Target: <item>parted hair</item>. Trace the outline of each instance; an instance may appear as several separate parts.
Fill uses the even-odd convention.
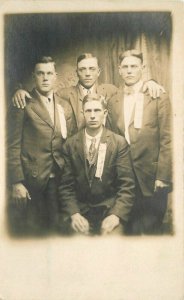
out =
[[[37,57],[34,62],[33,66],[33,70],[37,64],[42,63],[46,63],[44,64],[49,63],[53,63],[56,70],[56,64],[54,60],[51,56],[39,56],[41,57]]]
[[[103,109],[107,109],[107,102],[104,96],[102,95],[100,95],[96,93],[90,93],[92,94],[87,94],[84,98],[82,102],[83,109],[85,104],[85,103],[93,101],[99,101],[101,104],[103,108]]]
[[[77,66],[78,64],[78,63],[84,59],[92,58],[96,58],[98,64],[99,66],[99,62],[97,57],[91,53],[84,53],[80,54],[77,58]]]
[[[143,54],[139,51],[135,49],[129,49],[131,50],[127,50],[119,54],[119,61],[120,65],[122,61],[123,61],[125,57],[133,56],[138,58],[142,61],[140,62],[143,63]]]

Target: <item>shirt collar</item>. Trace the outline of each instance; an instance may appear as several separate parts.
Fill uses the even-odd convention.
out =
[[[48,101],[48,98],[53,101],[53,91],[50,92],[48,96],[46,96],[42,95],[36,88],[36,91],[39,96],[41,100],[45,102],[46,101]]]
[[[103,126],[99,133],[95,136],[90,136],[87,132],[85,128],[85,135],[87,139],[92,140],[93,138],[97,139],[101,139],[100,138],[102,134],[103,128]]]
[[[94,84],[91,88],[87,89],[84,87],[79,83],[79,88],[81,93],[85,95],[87,95],[90,90],[90,93],[93,93],[94,89]]]
[[[143,81],[141,80],[139,81],[135,84],[131,86],[135,93],[138,93],[142,87],[143,85]]]

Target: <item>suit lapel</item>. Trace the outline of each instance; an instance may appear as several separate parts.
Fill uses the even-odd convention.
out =
[[[125,128],[124,119],[124,96],[123,89],[119,89],[115,102],[114,109],[115,110],[115,114],[117,118],[117,119],[113,121],[118,124],[117,125],[120,135],[124,135]]]
[[[75,88],[74,86],[70,93],[70,103],[74,112],[75,117],[77,116],[78,106],[78,99],[82,99],[82,94],[81,96],[80,91],[78,85]]]
[[[48,111],[41,100],[39,96],[36,92],[37,91],[33,91],[32,95],[33,97],[32,103],[31,107],[34,112],[45,122],[52,128],[54,129],[54,125],[51,119]]]
[[[84,150],[85,144],[84,134],[84,130],[83,130],[79,131],[79,132],[76,138],[76,154],[77,152],[79,156],[82,161],[84,162],[86,158],[86,155]]]

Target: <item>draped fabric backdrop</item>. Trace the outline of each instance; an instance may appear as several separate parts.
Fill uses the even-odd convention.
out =
[[[76,72],[76,57],[83,52],[91,52],[98,56],[102,71],[99,80],[101,82],[111,83],[119,86],[121,82],[118,72],[118,56],[120,52],[132,48],[140,49],[143,53],[146,66],[144,74],[144,79],[153,78],[161,84],[170,92],[170,53],[172,26],[171,14],[168,12],[119,12],[117,13],[72,13],[5,15],[5,71],[7,98],[7,101],[19,83],[23,84],[27,88],[32,89],[32,84],[31,75],[33,62],[38,55],[50,55],[54,57],[57,63],[58,69],[58,89],[66,86],[75,85],[77,81]]]
[[[112,13],[63,13],[6,15],[4,20],[5,34],[5,82],[6,98],[7,104],[11,102],[11,97],[17,87],[22,86],[30,90],[33,88],[31,75],[33,64],[37,56],[42,55],[48,55],[53,57],[56,61],[58,74],[57,89],[77,84],[76,67],[76,57],[82,53],[87,52],[91,52],[99,58],[101,69],[101,74],[99,79],[99,83],[111,83],[118,86],[122,83],[118,71],[118,56],[120,52],[131,48],[135,48],[142,51],[144,56],[144,62],[146,66],[144,73],[144,80],[152,78],[164,86],[169,93],[171,92],[170,83],[170,56],[172,32],[172,18],[170,12],[122,12]],[[165,220],[170,232],[171,220],[171,204],[169,207]]]

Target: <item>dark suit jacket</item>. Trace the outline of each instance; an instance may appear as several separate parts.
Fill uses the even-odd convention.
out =
[[[133,115],[129,125],[130,147],[132,161],[134,170],[142,192],[146,196],[151,196],[154,191],[154,184],[156,179],[162,180],[169,183],[171,182],[171,148],[170,125],[170,120],[171,116],[170,109],[170,103],[167,94],[163,94],[161,97],[154,100],[148,95],[144,95],[144,103],[143,112],[142,129],[134,129],[134,119]],[[118,93],[108,102],[108,117],[106,126],[116,133],[124,136],[124,132],[125,128],[124,125],[123,102],[124,100],[123,89],[119,89]]]
[[[126,143],[125,139],[104,128],[100,143],[106,143],[107,145],[106,155],[104,165],[103,173],[101,179],[95,177],[95,168],[91,186],[89,180],[86,165],[86,161],[84,147],[84,130],[80,131],[75,135],[67,140],[63,148],[63,154],[65,161],[65,166],[61,180],[61,183],[59,189],[60,200],[62,205],[62,211],[70,216],[75,213],[79,212],[82,213],[88,210],[90,207],[103,205],[110,209],[109,214],[114,214],[120,217],[122,220],[127,221],[134,201],[134,177],[130,161],[128,144]]]
[[[52,123],[49,113],[34,89],[32,93],[32,98],[27,104],[24,110],[16,108],[12,106],[8,114],[8,168],[8,175],[9,183],[11,184],[19,182],[23,182],[30,188],[37,190],[43,190],[46,185],[52,169],[55,163],[59,168],[63,168],[64,161],[61,155],[61,147],[64,141],[61,134],[61,125],[59,119],[58,103],[63,105],[69,136],[73,133],[72,111],[70,105],[65,101],[61,100],[58,96],[54,95],[55,109],[55,124]]]
[[[79,85],[78,85],[58,90],[57,93],[60,97],[68,101],[72,107],[73,112],[75,120],[76,130],[76,132],[85,126],[85,123],[82,111],[79,111],[79,102],[83,100],[83,95],[81,95],[79,87]],[[102,84],[100,85],[96,85],[96,92],[97,94],[105,96],[105,97],[107,101],[117,92],[117,88],[114,85],[110,84]]]

